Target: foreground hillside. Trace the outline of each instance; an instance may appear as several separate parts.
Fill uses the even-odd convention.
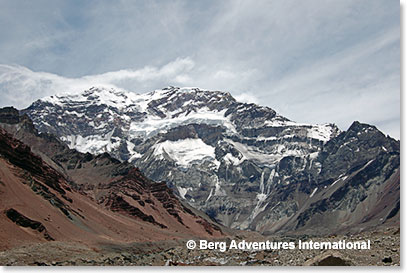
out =
[[[164,183],[157,183],[148,179],[136,168],[126,163],[121,163],[106,154],[94,156],[72,150],[52,136],[37,134],[31,122],[27,117],[19,116],[18,111],[12,108],[0,110],[0,251],[28,244],[48,242],[69,242],[76,243],[89,247],[98,247],[102,245],[172,240],[186,238],[205,237],[212,238],[226,235],[219,226],[206,217],[201,217],[199,212],[181,203]]]

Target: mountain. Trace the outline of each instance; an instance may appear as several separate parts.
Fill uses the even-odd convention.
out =
[[[221,227],[199,212],[178,200],[165,183],[157,183],[147,178],[131,164],[117,160],[105,153],[98,155],[84,154],[68,148],[66,144],[51,135],[38,133],[28,116],[21,116],[17,110],[11,107],[0,109],[0,230],[1,250],[27,243],[51,241],[74,242],[91,246],[117,244],[141,241],[154,241],[201,237],[213,238],[225,235]]]
[[[55,135],[69,146],[81,152],[99,155],[108,153],[122,162],[129,162],[141,169],[151,180],[164,181],[179,197],[223,224],[234,229],[249,229],[266,233],[285,232],[317,234],[354,231],[356,232],[383,224],[397,223],[400,197],[399,190],[400,143],[382,133],[371,125],[354,122],[347,131],[341,131],[333,124],[316,125],[296,123],[280,115],[270,108],[236,101],[229,93],[191,88],[168,87],[145,94],[138,94],[110,89],[94,88],[72,95],[51,96],[39,100],[23,111],[32,119],[36,128],[41,132]]]

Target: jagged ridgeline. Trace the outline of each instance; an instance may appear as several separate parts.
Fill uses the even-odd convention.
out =
[[[38,131],[54,134],[70,147],[84,153],[101,154],[106,152],[121,161],[127,161],[138,167],[150,178],[157,181],[165,181],[180,197],[196,208],[203,211],[221,223],[232,228],[256,230],[266,234],[278,232],[307,233],[335,233],[352,231],[356,232],[370,228],[399,222],[400,178],[400,142],[386,136],[371,125],[354,122],[347,131],[341,131],[333,124],[316,125],[297,123],[280,115],[270,108],[236,101],[229,93],[191,88],[171,87],[140,95],[134,93],[101,88],[93,88],[74,95],[51,96],[37,101],[21,112],[29,115]]]

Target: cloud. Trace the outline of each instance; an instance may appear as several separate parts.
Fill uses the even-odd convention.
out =
[[[400,68],[398,64],[399,56],[399,32],[395,30],[389,30],[370,39],[325,58],[316,61],[313,65],[296,70],[275,82],[270,92],[271,97],[280,102],[277,106],[279,111],[298,121],[304,122],[311,121],[322,123],[333,121],[343,129],[347,129],[353,120],[374,124],[394,137],[400,138]],[[393,120],[389,127],[388,120]]]
[[[0,92],[2,96],[1,106],[12,105],[19,108],[25,108],[36,99],[53,94],[70,93],[80,92],[94,86],[102,86],[110,88],[125,89],[132,86],[132,90],[162,83],[161,87],[165,86],[164,83],[168,83],[175,82],[179,83],[182,77],[187,78],[184,74],[190,71],[194,66],[194,62],[188,58],[178,59],[159,68],[150,66],[135,70],[122,70],[95,75],[91,75],[78,78],[69,78],[50,73],[42,72],[35,72],[25,67],[14,65],[0,65]]]
[[[128,69],[103,73],[102,74],[90,75],[77,78],[70,78],[46,72],[35,72],[23,66],[0,64],[0,92],[2,99],[0,106],[6,106],[10,105],[20,108],[24,108],[30,105],[35,100],[49,95],[58,94],[77,93],[95,86],[100,86],[125,90],[133,92],[142,93],[165,87],[169,85],[184,86],[197,86],[214,90],[219,90],[232,89],[234,93],[244,90],[241,88],[247,86],[247,81],[253,81],[254,71],[246,71],[226,72],[222,69],[218,70],[204,66],[198,68],[190,57],[179,58],[160,67],[148,66],[134,70]],[[248,93],[242,93],[238,97],[243,101],[257,102],[257,99],[252,95]],[[230,75],[235,77],[234,84],[229,84]]]
[[[298,1],[290,0],[226,1],[189,1],[185,0],[163,1],[83,1],[79,3],[68,1],[39,0],[34,2],[0,1],[0,60],[5,66],[0,67],[2,104],[13,104],[21,108],[37,98],[59,92],[70,92],[96,84],[114,86],[136,92],[144,92],[170,85],[195,86],[206,89],[228,91],[246,101],[259,101],[293,120],[312,123],[335,122],[344,130],[356,119],[378,125],[393,136],[399,137],[400,101],[400,30],[399,3],[382,0],[348,0],[334,1],[320,0]]]
[[[188,77],[183,73],[187,73],[192,70],[195,64],[190,58],[179,58],[159,68],[150,66],[147,66],[141,69],[135,70],[122,70],[111,72],[109,72],[97,75],[85,76],[79,79],[89,82],[104,84],[114,84],[118,86],[125,86],[130,84],[133,82],[141,83],[152,82],[171,82],[175,77],[175,81],[178,82],[181,80],[185,81]]]
[[[249,93],[240,93],[242,94],[235,95],[235,99],[240,102],[252,103],[259,104],[259,100],[253,95]]]
[[[236,75],[232,72],[230,71],[220,70],[216,72],[214,76],[215,79],[227,79],[231,80],[236,79]]]

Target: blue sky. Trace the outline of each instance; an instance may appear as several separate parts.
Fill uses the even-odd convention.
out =
[[[77,92],[95,85],[113,86],[134,92],[141,93],[171,85],[180,86],[195,86],[208,89],[229,91],[240,100],[254,102],[268,106],[294,121],[312,123],[334,122],[345,131],[354,120],[373,124],[387,134],[400,138],[400,2],[385,0],[311,0],[303,1],[281,0],[259,1],[107,1],[2,1],[0,3],[0,106],[13,105],[19,108],[27,107],[33,100],[56,93]]]

